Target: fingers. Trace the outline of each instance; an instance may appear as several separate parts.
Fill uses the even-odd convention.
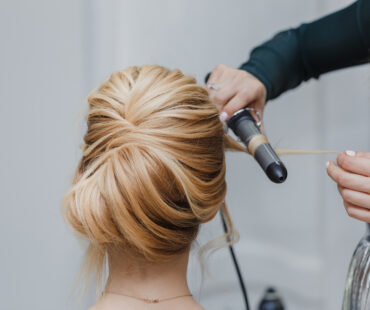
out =
[[[370,195],[365,193],[360,192],[338,186],[338,190],[343,199],[343,201],[351,204],[361,208],[370,209]]]
[[[224,105],[223,110],[225,112],[229,115],[233,115],[237,111],[247,106],[251,106],[252,102],[254,104],[254,108],[260,113],[262,118],[263,110],[266,98],[266,88],[260,81],[250,74],[244,71],[240,71],[238,75],[237,74],[232,82],[232,87],[237,90],[236,96],[231,100],[230,100]]]
[[[366,158],[370,159],[370,153],[368,152],[354,152],[355,154],[356,157]],[[353,151],[345,151],[348,152],[353,152]]]
[[[342,153],[338,155],[337,160],[338,165],[344,170],[357,174],[365,176],[370,176],[370,158],[369,153],[350,153],[353,151],[347,151],[347,153]],[[351,155],[346,155],[349,154]]]
[[[232,83],[237,73],[235,69],[227,67],[227,66],[220,64],[213,71],[207,83],[208,84],[215,84],[220,89],[214,90],[216,89],[209,88],[209,93],[211,99],[215,104],[220,112],[223,107],[230,99],[234,97],[237,92],[237,90]]]
[[[232,115],[237,111],[243,108],[247,105],[250,106],[251,100],[248,95],[249,94],[244,92],[240,92],[237,94],[230,100],[228,102],[223,108],[222,110],[231,116]]]
[[[366,222],[366,223],[370,223],[370,211],[367,209],[362,208],[354,205],[350,203],[344,202],[344,205],[348,215],[356,219]]]
[[[212,72],[207,82],[207,84],[216,84],[220,89],[221,91],[221,88],[223,92],[227,86],[231,83],[240,70],[235,69],[222,64],[220,64],[216,66],[216,67]],[[211,96],[214,96],[219,90],[215,90],[210,88],[209,91]]]
[[[223,110],[224,105],[237,94],[237,91],[234,86],[229,79],[228,83],[229,82],[228,84],[224,83],[223,85],[215,84],[220,87],[220,90],[214,91],[214,90],[210,92],[210,97],[212,101],[216,104],[220,111]]]
[[[266,97],[266,88],[257,78],[245,71],[236,69],[223,65],[218,65],[212,73],[207,84],[216,84],[219,88],[218,90],[210,89],[209,91],[211,100],[215,103],[223,116],[223,121],[228,119],[237,111],[244,107],[249,106],[253,103],[256,110],[262,115]]]
[[[345,170],[335,164],[332,160],[328,165],[327,170],[328,175],[340,186],[349,189],[366,193],[370,193],[370,178],[360,175],[345,171]]]
[[[370,223],[370,153],[347,151],[338,155],[337,160],[338,166],[333,162],[329,162],[327,166],[327,173],[338,185],[338,190],[343,199],[344,205],[349,216]]]
[[[207,82],[208,83],[215,83],[219,81],[220,77],[225,69],[226,67],[226,66],[222,64],[218,64],[212,72]]]

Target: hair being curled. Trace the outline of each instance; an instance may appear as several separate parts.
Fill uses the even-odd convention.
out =
[[[110,247],[117,246],[153,262],[170,260],[172,256],[186,251],[197,236],[199,225],[213,217],[222,205],[229,222],[229,239],[232,234],[232,224],[224,202],[226,193],[225,170],[225,148],[230,147],[245,150],[224,134],[216,106],[210,100],[207,90],[197,84],[193,77],[187,76],[178,70],[172,71],[159,66],[129,67],[115,73],[93,93],[88,97],[89,109],[87,120],[88,127],[84,139],[83,154],[63,203],[65,218],[78,233],[89,241],[88,256],[98,268],[102,267],[105,254]]]

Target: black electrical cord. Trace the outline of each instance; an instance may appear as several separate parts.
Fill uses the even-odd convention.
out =
[[[232,259],[237,273],[240,285],[244,300],[245,304],[246,310],[250,310],[249,305],[246,287],[242,276],[241,272],[235,253],[232,245],[229,245],[229,248]],[[220,210],[220,213],[224,231],[226,233],[228,232],[227,225],[224,217],[224,213]]]

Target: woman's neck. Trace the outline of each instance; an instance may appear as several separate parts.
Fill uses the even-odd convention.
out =
[[[187,268],[189,255],[189,251],[180,255],[175,257],[170,262],[162,263],[151,263],[135,257],[131,257],[119,251],[110,251],[109,256],[109,277],[104,292],[128,295],[140,298],[161,299],[190,294],[187,282]]]
[[[105,288],[104,293],[96,305],[90,310],[147,309],[148,304],[142,299],[158,299],[159,303],[150,305],[152,310],[170,310],[174,309],[181,310],[204,310],[192,297],[187,284],[187,268],[189,256],[189,251],[175,257],[170,262],[164,263],[150,263],[139,258],[130,256],[118,250],[114,251],[109,251],[109,276]]]

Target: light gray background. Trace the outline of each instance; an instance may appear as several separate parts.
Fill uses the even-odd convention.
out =
[[[235,0],[231,1],[211,0],[94,0],[34,1],[2,0],[0,4],[0,94],[1,183],[0,236],[0,309],[86,309],[93,301],[92,296],[79,300],[73,292],[73,282],[81,261],[82,249],[62,220],[60,204],[80,154],[78,147],[83,133],[83,103],[89,91],[116,70],[135,64],[157,63],[195,75],[201,83],[205,73],[221,62],[235,67],[246,59],[251,48],[280,30],[318,17],[351,3],[347,0],[316,0],[306,1],[284,0]],[[355,245],[364,231],[364,224],[347,217],[333,182],[326,176],[325,162],[335,156],[292,156],[283,158],[289,171],[289,177],[285,184],[277,185],[270,183],[253,160],[241,154],[228,154],[228,202],[241,239],[236,247],[254,309],[266,285],[276,285],[284,299],[288,309],[336,310],[340,308],[347,267]],[[268,136],[274,146],[284,148],[325,149],[343,150],[348,149],[369,151],[370,85],[369,65],[329,74],[317,81],[312,81],[268,104],[265,116],[265,124]],[[195,295],[207,309],[242,309],[242,299],[228,252],[224,248],[208,261],[209,273],[200,292],[200,265],[193,256],[189,272],[189,278]],[[219,217],[202,229],[199,244],[221,234]]]

